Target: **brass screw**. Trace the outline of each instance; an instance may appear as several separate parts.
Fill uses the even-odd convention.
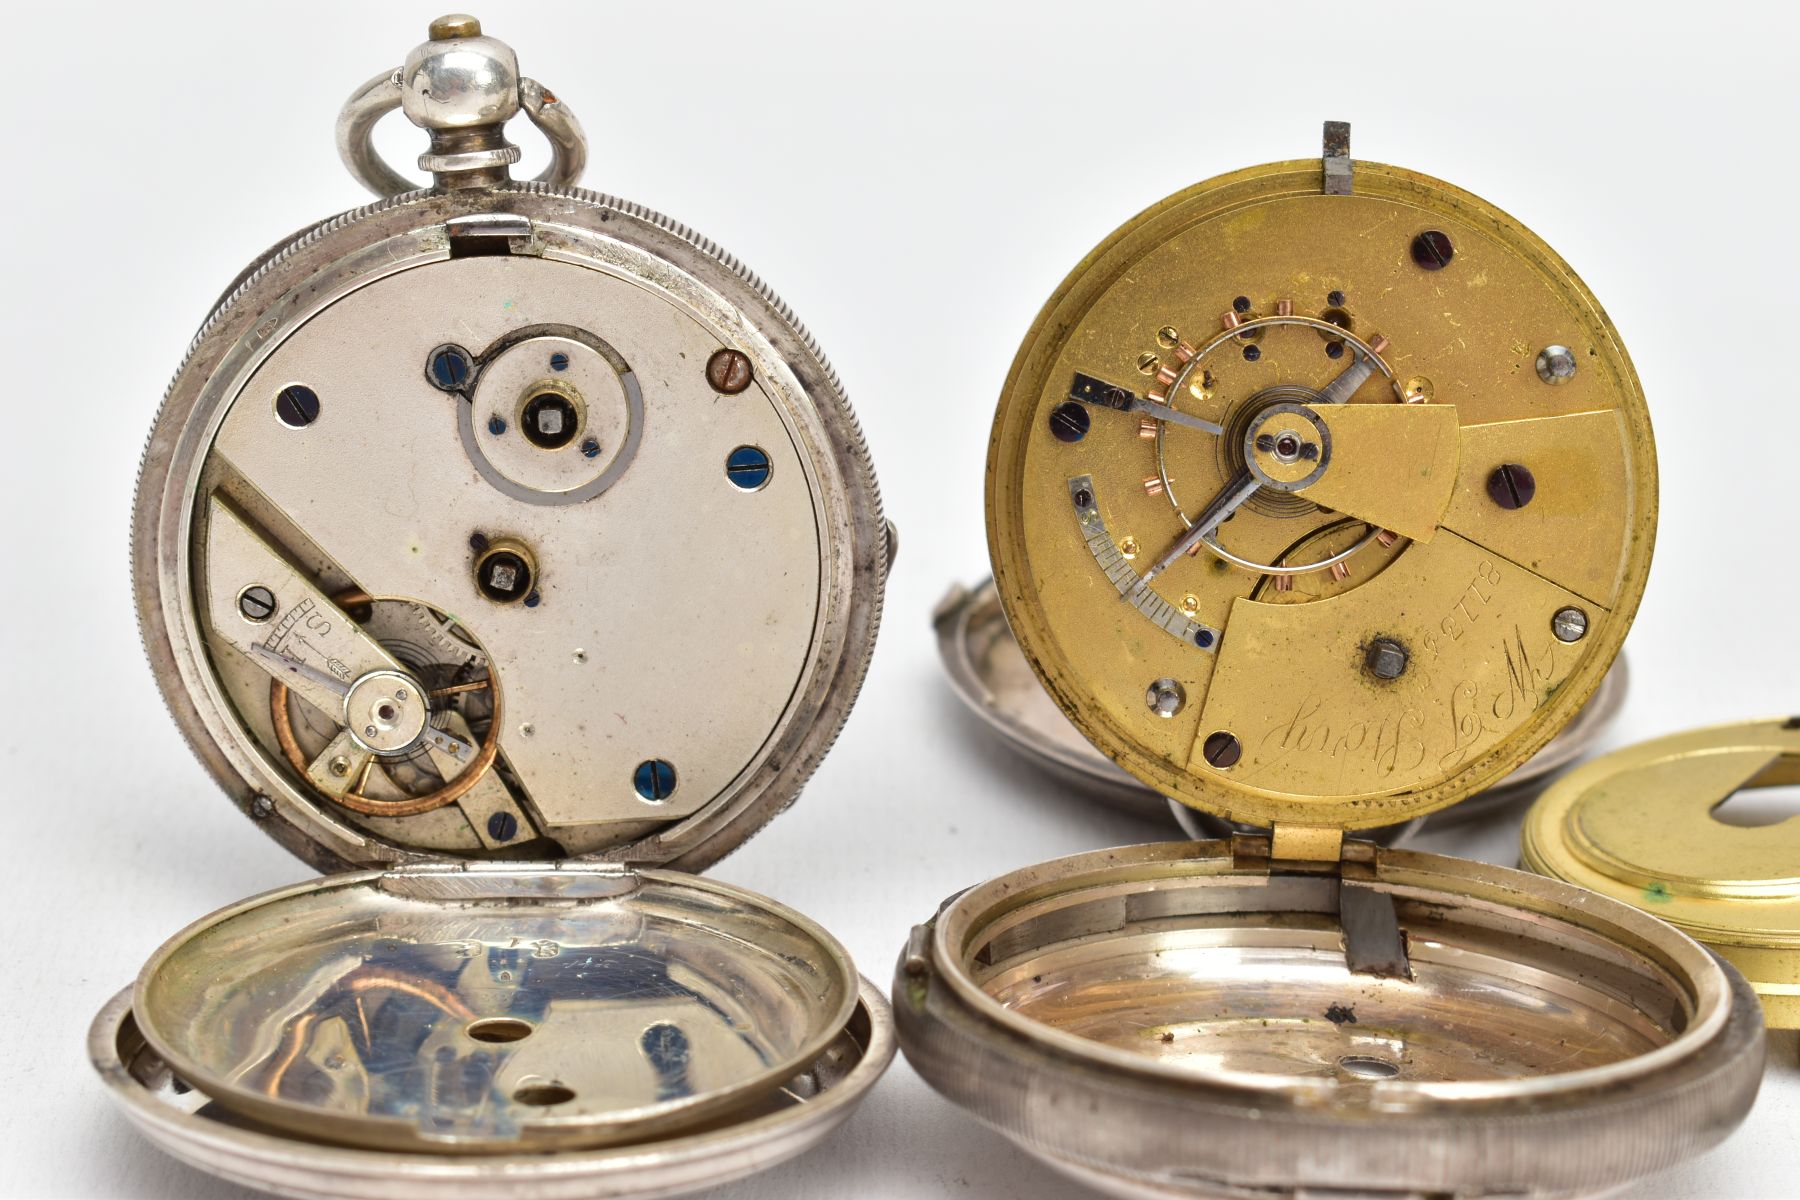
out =
[[[1144,352],[1137,360],[1137,367],[1140,373],[1147,375],[1155,374],[1158,364],[1158,356],[1152,352]]]

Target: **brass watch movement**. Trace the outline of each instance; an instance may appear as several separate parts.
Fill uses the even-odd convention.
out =
[[[1206,182],[1153,206],[1106,239],[1062,284],[1028,332],[1003,391],[990,448],[986,507],[996,584],[1014,634],[1050,694],[1087,739],[1143,782],[1186,804],[1296,838],[1389,824],[1442,807],[1500,779],[1545,744],[1594,691],[1620,647],[1646,582],[1656,521],[1656,471],[1650,423],[1636,375],[1610,320],[1570,268],[1535,235],[1483,200],[1410,170],[1350,160],[1334,143],[1323,159],[1255,167]]]

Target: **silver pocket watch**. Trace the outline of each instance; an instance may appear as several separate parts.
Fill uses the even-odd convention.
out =
[[[870,659],[892,547],[866,445],[836,375],[793,312],[739,261],[688,228],[640,206],[575,187],[587,150],[575,115],[469,16],[434,21],[427,41],[351,96],[336,130],[344,164],[378,199],[313,226],[249,266],[203,324],[164,401],[144,454],[134,511],[134,585],[146,650],[176,725],[240,811],[326,877],[240,902],[175,935],[93,1025],[91,1055],[116,1100],[156,1144],[205,1170],[270,1191],[317,1196],[659,1195],[727,1180],[807,1148],[854,1106],[894,1054],[888,1006],[829,932],[777,902],[697,875],[791,803],[842,727]],[[374,125],[395,108],[430,135],[417,190],[373,150]],[[507,122],[521,112],[551,142],[552,163],[539,180],[514,181]]]

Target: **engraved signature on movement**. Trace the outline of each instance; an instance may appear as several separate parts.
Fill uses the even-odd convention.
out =
[[[1409,696],[1399,697],[1377,716],[1347,721],[1335,718],[1318,695],[1304,696],[1287,717],[1265,732],[1255,744],[1255,759],[1262,764],[1292,755],[1308,755],[1338,761],[1341,772],[1362,764],[1378,779],[1405,778],[1421,771],[1436,752],[1436,768],[1445,771],[1457,768],[1492,741],[1510,731],[1549,699],[1559,677],[1559,644],[1548,635],[1535,650],[1515,623],[1486,660],[1499,668],[1453,682],[1445,696],[1425,677]],[[1435,694],[1446,700],[1442,705],[1418,702],[1417,697]],[[1435,724],[1427,714],[1441,710],[1445,724]]]
[[[1515,623],[1510,637],[1501,644],[1504,672],[1497,686],[1484,690],[1477,681],[1465,680],[1455,685],[1450,696],[1449,715],[1454,739],[1452,749],[1439,760],[1440,767],[1448,769],[1462,764],[1490,735],[1501,736],[1543,705],[1553,691],[1558,674],[1559,642],[1552,636],[1545,636],[1540,643],[1542,649],[1534,655],[1527,643],[1524,633]]]
[[[1348,763],[1365,756],[1379,777],[1410,773],[1420,768],[1428,757],[1424,714],[1412,705],[1401,705],[1390,715],[1345,722],[1334,721],[1318,696],[1307,696],[1296,705],[1292,717],[1266,732],[1256,745],[1256,761],[1266,762],[1292,754],[1311,754],[1330,759],[1342,758]]]

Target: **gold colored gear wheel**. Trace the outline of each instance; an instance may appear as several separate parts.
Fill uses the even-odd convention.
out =
[[[319,791],[328,801],[364,815],[388,817],[405,817],[430,812],[456,802],[476,786],[497,759],[501,723],[498,707],[474,758],[466,767],[440,787],[421,795],[395,801],[366,795],[359,791],[379,757],[369,751],[350,786],[342,792]],[[308,780],[310,763],[295,733],[289,705],[290,689],[279,677],[270,679],[270,715],[276,739],[284,757],[300,780]],[[347,589],[331,596],[336,605],[347,610],[371,604],[374,598],[359,589]],[[454,685],[427,693],[440,696],[468,685]],[[484,685],[493,688],[491,676]]]
[[[1635,372],[1611,322],[1571,269],[1533,233],[1483,200],[1403,168],[1356,162],[1350,194],[1325,194],[1318,159],[1259,166],[1200,184],[1144,211],[1095,249],[1049,300],[1022,345],[1002,393],[990,446],[986,518],[999,596],[1029,662],[1059,706],[1090,741],[1151,788],[1232,820],[1299,831],[1387,825],[1445,807],[1501,779],[1550,740],[1579,710],[1621,648],[1647,578],[1658,509],[1650,420]],[[1298,448],[1322,457],[1269,476],[1269,453],[1293,451],[1291,440],[1220,448],[1280,404],[1317,416],[1329,435]],[[1212,534],[1198,527],[1235,485],[1241,493]],[[1326,545],[1316,573],[1257,572],[1254,564],[1311,564]],[[1270,436],[1315,426],[1310,420],[1270,425]]]

